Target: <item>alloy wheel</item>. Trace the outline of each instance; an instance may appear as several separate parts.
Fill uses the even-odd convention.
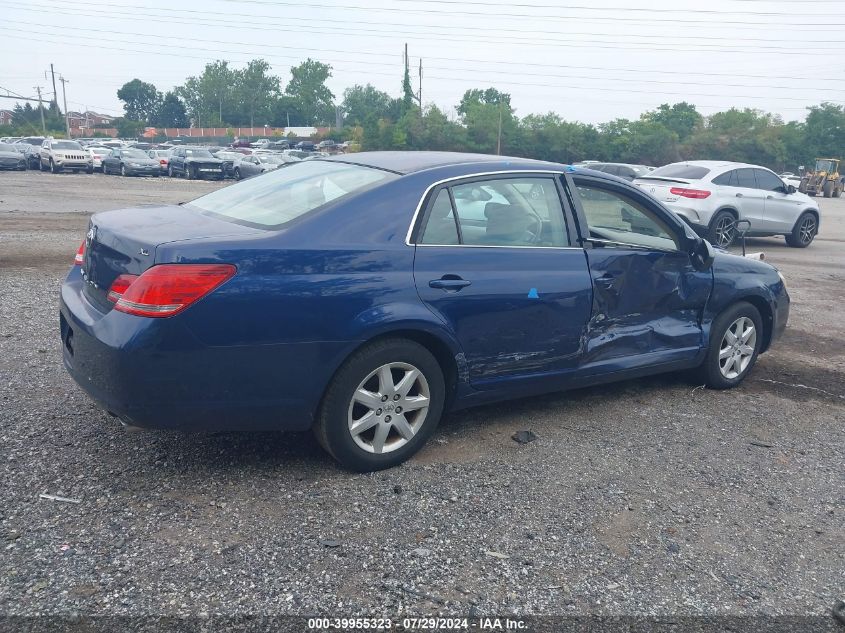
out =
[[[743,316],[737,319],[728,327],[721,341],[719,355],[719,366],[722,375],[729,380],[733,380],[739,377],[748,367],[754,355],[757,334],[754,322],[750,318]]]
[[[726,247],[730,245],[734,240],[736,228],[736,224],[733,218],[726,215],[718,220],[715,229],[716,240],[717,246]]]
[[[814,238],[817,228],[816,220],[812,215],[808,215],[801,223],[799,230],[799,238],[802,244],[809,244]]]
[[[357,387],[348,408],[348,428],[353,440],[358,447],[370,453],[381,454],[396,450],[407,444],[422,427],[427,417],[431,395],[428,382],[421,371],[409,363],[395,362],[383,365],[370,373]]]

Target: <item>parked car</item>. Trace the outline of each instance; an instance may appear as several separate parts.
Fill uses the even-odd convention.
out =
[[[316,145],[315,149],[319,151],[324,151],[328,152],[329,151],[334,150],[338,147],[336,141],[329,139],[327,139],[320,142]]]
[[[40,168],[43,172],[48,169],[53,173],[57,173],[67,170],[71,170],[75,173],[85,170],[88,174],[93,173],[93,159],[81,145],[75,141],[49,138],[43,141],[40,152]]]
[[[262,149],[266,147],[266,146],[270,144],[270,140],[265,138],[266,139],[258,139],[257,141],[250,143],[251,148]]]
[[[212,153],[214,156],[222,161],[222,166],[225,178],[235,178],[234,169],[234,164],[242,158],[244,157],[244,154],[234,151],[220,151]]]
[[[18,170],[25,171],[28,167],[28,163],[26,155],[17,149],[14,144],[4,143],[0,143],[0,170]]]
[[[240,180],[272,171],[292,162],[298,162],[298,159],[280,154],[265,154],[257,153],[251,156],[243,156],[233,164],[233,174],[236,180]]]
[[[169,160],[168,175],[172,177],[181,176],[187,179],[207,178],[218,179],[224,179],[224,172],[223,161],[213,156],[207,149],[194,147],[178,147],[173,149]]]
[[[33,145],[26,143],[15,143],[11,145],[26,158],[28,169],[40,169],[40,145]]]
[[[88,146],[86,149],[92,157],[92,164],[95,171],[99,170],[102,171],[102,162],[112,151],[109,147],[93,146]]]
[[[123,176],[135,176],[144,175],[158,177],[161,172],[158,160],[150,158],[145,151],[135,148],[119,148],[111,151],[107,156],[102,159],[102,170],[105,175],[116,174]]]
[[[782,275],[768,263],[718,251],[644,190],[604,174],[519,158],[428,152],[375,152],[303,162],[212,192],[186,204],[96,213],[60,293],[60,326],[64,363],[71,375],[102,407],[130,425],[155,428],[217,430],[313,429],[323,447],[348,468],[364,471],[391,467],[409,458],[432,436],[444,411],[663,372],[691,371],[713,389],[738,386],[786,327],[790,302]],[[487,200],[482,218],[464,217],[465,205]],[[526,194],[538,188],[543,195],[532,200]]]
[[[316,147],[315,143],[311,141],[300,141],[293,147],[298,150],[311,152],[315,151]]]
[[[737,220],[747,220],[750,224],[747,236],[785,236],[787,244],[794,247],[806,247],[812,242],[819,229],[820,217],[818,204],[808,196],[797,192],[794,186],[787,184],[770,170],[756,165],[718,161],[690,161],[661,167],[634,182],[659,200],[686,221],[699,233],[719,247],[728,247],[737,235]]]
[[[167,174],[168,170],[169,162],[171,151],[170,149],[152,149],[147,152],[148,157],[154,160],[158,161],[161,175]]]
[[[619,163],[587,163],[590,169],[600,171],[623,178],[627,180],[632,181],[639,177],[645,176],[655,168],[644,165]]]

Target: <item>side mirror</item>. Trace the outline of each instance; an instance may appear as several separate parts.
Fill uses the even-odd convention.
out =
[[[786,188],[786,193],[789,194],[793,194],[797,191],[794,185],[787,185]]]
[[[715,252],[711,244],[706,240],[702,238],[697,238],[690,253],[691,262],[694,268],[699,271],[706,271],[712,266],[715,256]]]

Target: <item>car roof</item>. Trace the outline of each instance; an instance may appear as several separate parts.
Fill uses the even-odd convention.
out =
[[[563,171],[566,166],[559,164],[529,159],[505,156],[467,153],[427,151],[381,151],[377,152],[365,152],[328,157],[323,160],[351,163],[368,166],[394,172],[403,175],[439,167],[459,165],[468,165],[475,164],[488,167],[497,163],[504,167],[511,165],[518,165],[523,168],[534,167],[547,170],[551,169]]]
[[[734,168],[750,168],[769,169],[764,166],[739,162],[707,160],[697,160],[693,161],[681,161],[674,163],[670,163],[673,165],[684,165],[704,167],[712,170]]]

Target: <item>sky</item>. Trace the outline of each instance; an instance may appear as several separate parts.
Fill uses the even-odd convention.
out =
[[[152,83],[163,92],[202,72],[205,63],[224,58],[238,68],[257,56],[266,59],[285,85],[291,68],[310,56],[333,67],[328,85],[339,102],[346,87],[368,83],[397,97],[401,92],[404,45],[408,45],[414,89],[419,89],[418,68],[422,60],[422,98],[456,117],[455,107],[466,89],[493,87],[511,94],[517,116],[557,112],[563,119],[596,124],[616,118],[634,118],[662,103],[691,102],[705,115],[732,107],[751,107],[781,115],[784,120],[803,120],[808,106],[827,101],[845,103],[845,80],[840,59],[845,33],[844,0],[651,0],[647,3],[622,0],[557,2],[550,0],[322,0],[307,3],[296,0],[128,0],[61,2],[34,0],[23,3],[2,2],[3,41],[0,45],[0,95],[34,96],[36,85],[51,99],[50,63],[66,81],[68,108],[119,116],[123,107],[115,92],[133,77]],[[0,108],[12,108],[16,101],[0,97]]]

